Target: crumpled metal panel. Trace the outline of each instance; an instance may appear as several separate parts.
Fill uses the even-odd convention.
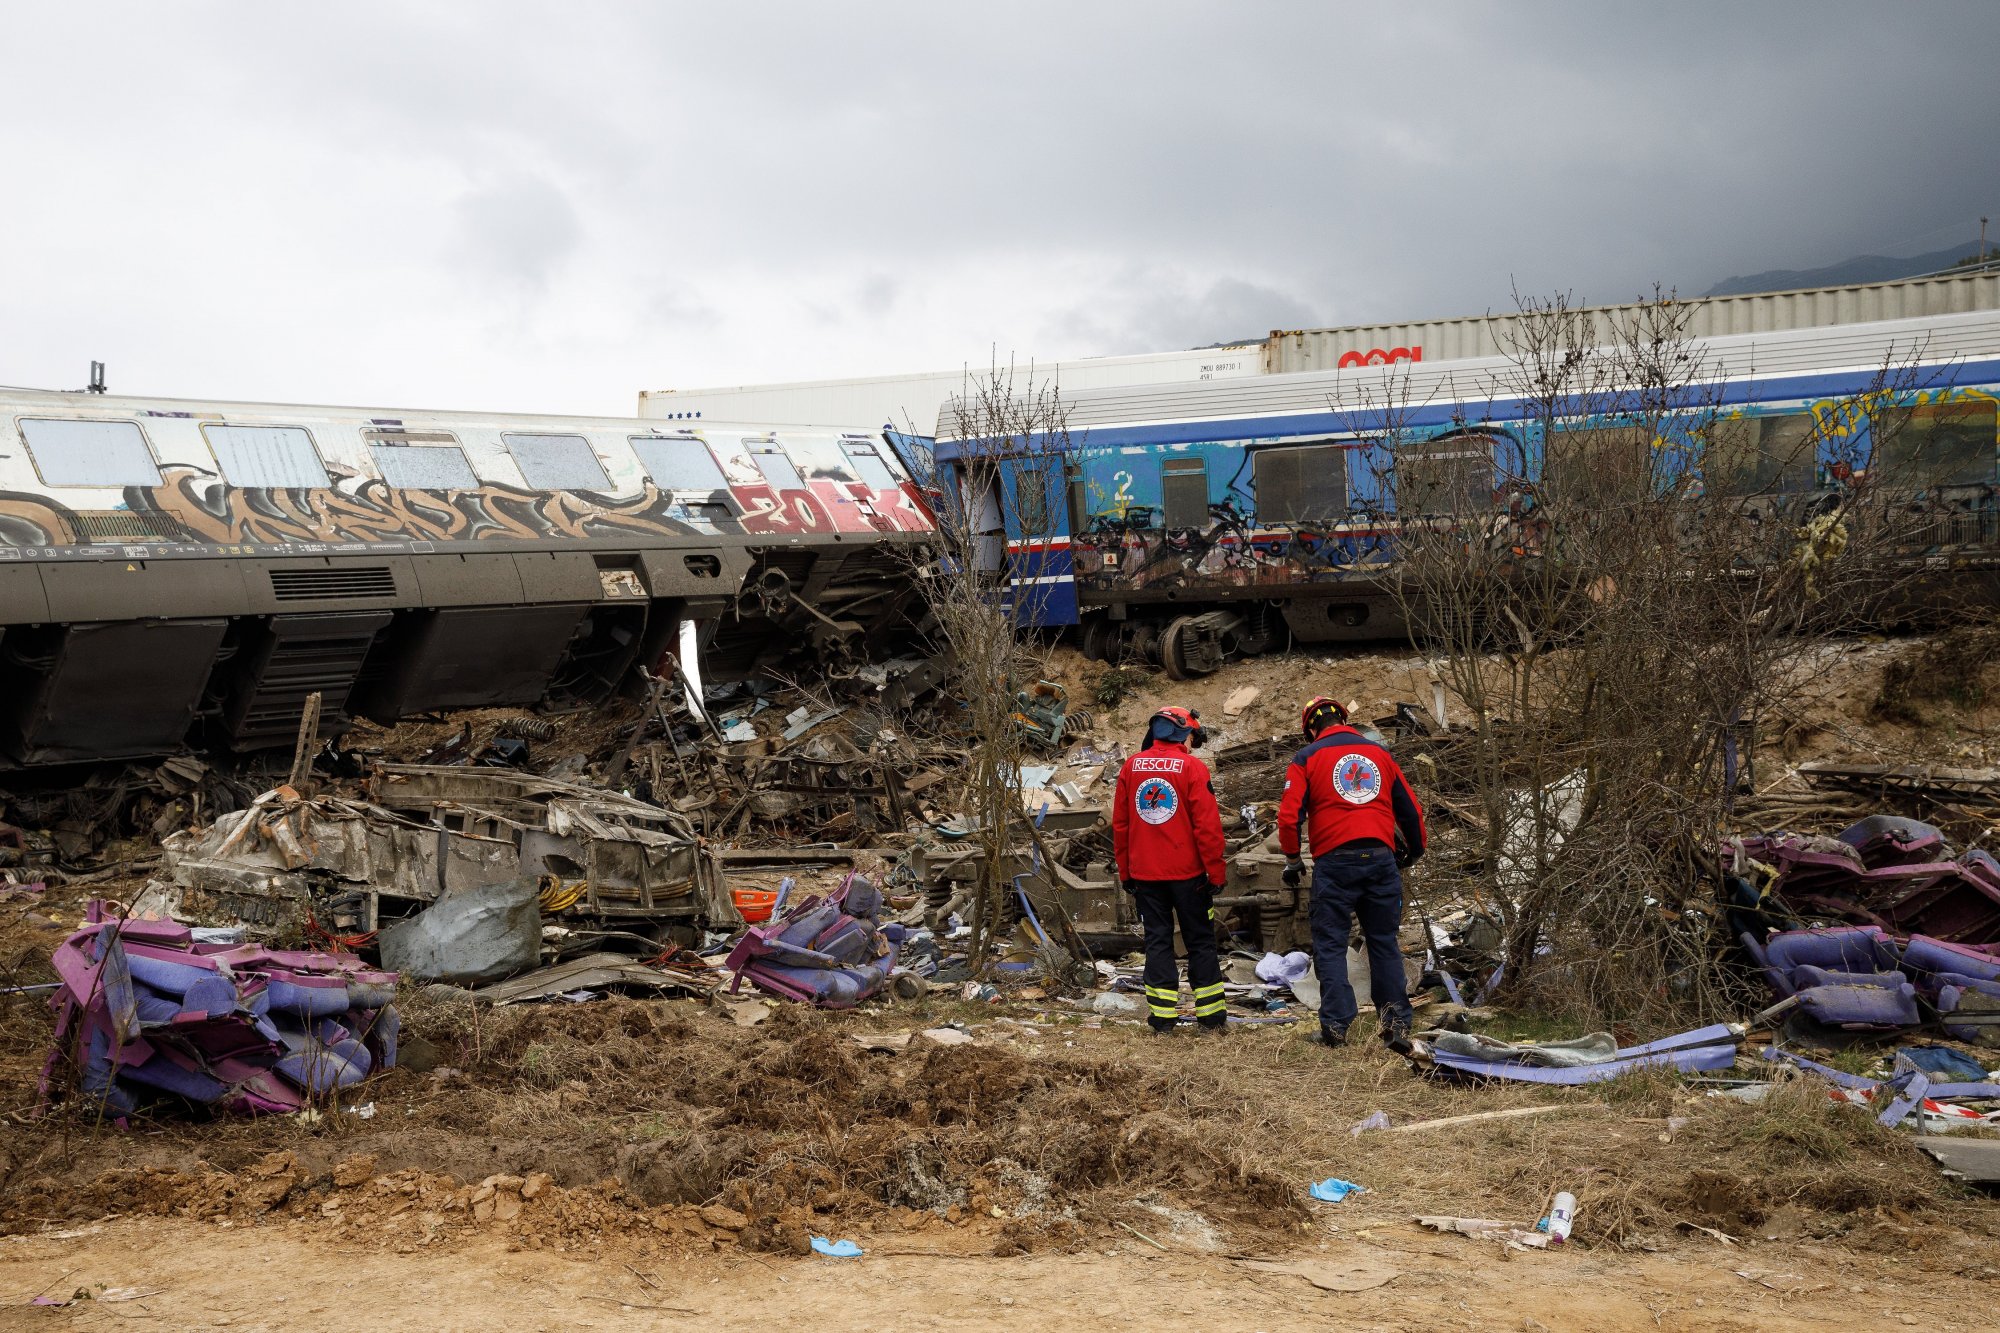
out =
[[[379,893],[419,901],[432,901],[442,893],[519,878],[519,850],[512,841],[453,832],[419,824],[393,812],[359,803],[331,800],[281,800],[272,792],[245,810],[222,816],[205,830],[185,830],[163,842],[165,874],[183,889],[299,897],[309,883],[329,878]]]

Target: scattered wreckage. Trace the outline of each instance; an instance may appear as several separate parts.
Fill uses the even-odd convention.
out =
[[[439,981],[494,1004],[625,993],[740,994],[834,1008],[944,987],[973,1000],[1018,997],[1081,1010],[1086,1021],[1141,1021],[1136,992],[1136,922],[1112,868],[1101,794],[1124,757],[1053,684],[1017,691],[1017,720],[1032,755],[1018,774],[1022,817],[1001,852],[1010,891],[994,958],[969,958],[963,917],[986,874],[984,841],[945,801],[962,752],[886,703],[891,694],[935,685],[915,669],[877,681],[874,701],[847,704],[764,680],[653,693],[635,724],[542,775],[527,770],[527,747],[555,740],[552,723],[505,718],[484,745],[470,726],[416,764],[375,757],[338,779],[282,785],[164,840],[164,862],[133,914],[243,924],[253,939],[305,938],[328,953],[206,944],[171,922],[129,920],[110,964],[102,925],[71,940],[65,993],[87,1093],[120,1110],[166,1094],[240,1110],[289,1110],[395,1061],[395,1018],[380,987]],[[1974,1061],[1947,1077],[1920,1048],[1906,1048],[1882,1078],[1839,1075],[1782,1045],[1828,1032],[1897,1036],[1923,1025],[1978,1048],[2000,1040],[2000,864],[1983,851],[1951,852],[1948,833],[1984,801],[1978,775],[1832,771],[1807,777],[1820,813],[1892,791],[1939,814],[1939,825],[1889,815],[1860,819],[1834,839],[1768,832],[1728,844],[1724,896],[1731,935],[1776,1002],[1752,1024],[1718,1024],[1624,1046],[1601,1032],[1566,1042],[1507,1043],[1454,1027],[1498,986],[1505,964],[1498,925],[1487,911],[1413,912],[1403,936],[1410,983],[1444,990],[1438,1025],[1401,1048],[1416,1074],[1461,1082],[1583,1086],[1649,1067],[1730,1086],[1759,1025],[1785,1024],[1765,1056],[1916,1128],[1990,1123],[2000,1088]],[[1304,891],[1282,885],[1269,798],[1292,746],[1272,737],[1221,745],[1210,758],[1228,801],[1230,883],[1215,904],[1244,953],[1225,959],[1231,1021],[1242,1026],[1307,1020],[1317,1003]],[[172,950],[226,959],[233,995],[208,981],[146,995],[126,1015],[111,973]],[[1418,769],[1445,787],[1463,736],[1407,704],[1375,726]],[[335,980],[346,988],[345,1008],[307,1014],[269,999]],[[1350,979],[1366,994],[1364,953],[1350,952]]]
[[[379,764],[359,796],[306,797],[291,787],[276,788],[205,828],[182,831],[165,838],[163,874],[139,905],[177,916],[238,920],[275,933],[295,931],[352,947],[371,942],[384,925],[451,896],[508,885],[554,886],[542,904],[554,915],[570,914],[656,931],[705,923],[726,927],[741,922],[716,863],[703,851],[688,817],[615,792],[511,769]]]
[[[1828,837],[1777,832],[1734,838],[1726,843],[1723,887],[1731,933],[1778,1002],[1764,1013],[1828,1030],[1885,1031],[1935,1025],[1953,1039],[2000,1048],[2000,862],[1979,848],[1955,854],[1945,833],[1935,825],[1894,815],[1871,815]]]

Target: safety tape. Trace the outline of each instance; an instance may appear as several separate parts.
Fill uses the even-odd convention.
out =
[[[1219,997],[1224,993],[1225,983],[1218,981],[1207,986],[1195,988],[1193,994],[1197,1001],[1202,1001],[1212,998]]]
[[[1204,1004],[1198,1004],[1195,1010],[1196,1018],[1204,1018],[1223,1012],[1226,1007],[1226,1002],[1220,998]]]
[[[1180,993],[1178,987],[1168,988],[1163,987],[1145,986],[1144,993],[1150,998],[1155,998],[1174,1003],[1178,1003]]]
[[[1174,1005],[1162,1005],[1155,1002],[1148,1005],[1151,1016],[1162,1018],[1178,1018],[1178,1008]]]

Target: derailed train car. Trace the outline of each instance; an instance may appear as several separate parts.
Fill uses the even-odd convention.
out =
[[[290,743],[307,696],[322,695],[322,730],[334,735],[355,715],[383,722],[433,710],[496,705],[580,705],[599,701],[669,655],[699,650],[698,669],[720,678],[747,673],[789,651],[811,651],[834,673],[910,627],[910,554],[933,530],[907,474],[879,435],[701,423],[231,403],[0,390],[0,767],[17,769],[164,755],[187,744],[246,751]]]
[[[1066,397],[1068,438],[997,449],[951,436],[948,404],[935,442],[895,440],[900,447],[926,446],[983,539],[994,577],[1009,589],[1023,621],[1044,627],[1078,626],[1087,654],[1151,659],[1174,675],[1206,674],[1231,656],[1285,643],[1402,638],[1409,630],[1397,585],[1399,524],[1467,512],[1532,517],[1548,495],[1620,504],[1616,484],[1697,484],[1731,497],[1775,531],[1791,531],[1847,488],[1888,479],[1912,514],[1904,558],[1926,573],[1926,596],[1990,602],[2000,587],[2000,311],[1700,339],[1706,377],[1688,392],[1710,437],[1693,478],[1669,478],[1642,460],[1668,444],[1614,411],[1581,414],[1548,432],[1535,407],[1509,395],[1511,363],[1499,358],[1265,375],[1248,379],[1086,391]]]

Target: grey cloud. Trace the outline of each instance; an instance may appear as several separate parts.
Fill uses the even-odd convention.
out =
[[[1073,307],[1051,322],[1050,335],[1063,344],[1094,348],[1097,354],[1110,355],[1176,350],[1264,336],[1273,328],[1309,326],[1319,322],[1313,310],[1290,293],[1235,277],[1225,277],[1205,284],[1191,284],[1180,276],[1144,273],[1127,276],[1117,288],[1085,305]]]
[[[564,191],[548,180],[534,177],[514,177],[469,190],[457,200],[454,258],[479,278],[497,278],[524,295],[541,296],[562,263],[577,250],[585,235],[578,214]]]
[[[2000,84],[1987,71],[2000,5],[1974,0],[1884,6],[1851,0],[1683,0],[1671,6],[1445,0],[1419,6],[1018,1],[1007,12],[889,0],[865,10],[791,0],[749,6],[526,0],[435,6],[361,0],[329,10],[217,0],[0,9],[0,45],[34,55],[9,67],[9,163],[22,182],[0,253],[0,380],[64,383],[100,348],[118,348],[120,383],[156,391],[620,411],[640,387],[879,373],[980,361],[994,344],[1044,358],[1170,349],[1289,325],[1465,314],[1509,305],[1511,288],[1625,300],[1658,281],[1695,293],[1725,275],[1946,246],[2000,210]],[[294,332],[288,346],[259,335],[275,321]]]

